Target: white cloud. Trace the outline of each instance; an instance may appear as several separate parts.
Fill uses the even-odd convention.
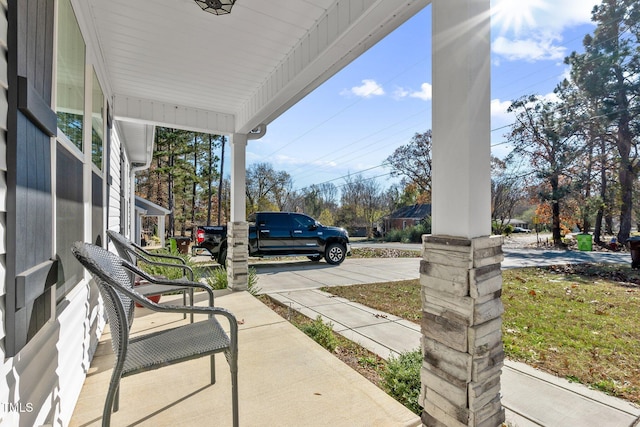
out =
[[[579,25],[591,22],[591,12],[594,6],[600,4],[600,1],[590,0],[553,0],[553,4],[548,0],[550,7],[546,8],[536,19],[536,24],[541,27],[545,27],[552,30],[561,31],[565,28],[572,26]]]
[[[501,31],[501,34],[514,33],[521,36],[528,31],[552,31],[558,34],[568,27],[589,23],[591,18],[591,12],[594,6],[600,4],[601,0],[491,0],[492,25]]]
[[[558,45],[563,41],[561,35],[565,29],[590,22],[591,12],[594,6],[600,4],[600,0],[492,0],[492,25],[497,31],[498,36],[494,40],[492,44],[493,52],[507,60],[514,61],[521,60],[530,61],[563,59],[566,54],[566,48]]]
[[[423,83],[421,86],[421,90],[416,92],[413,92],[408,96],[421,99],[425,101],[428,101],[432,99],[432,85],[428,83]]]
[[[400,87],[396,88],[393,94],[394,99],[400,99],[410,97],[421,99],[425,101],[428,101],[432,99],[432,85],[428,83],[423,83],[421,86],[419,91],[413,91]]]
[[[561,46],[553,45],[559,39],[555,36],[543,35],[537,35],[528,39],[510,39],[501,36],[496,38],[492,45],[492,51],[510,61],[522,60],[531,62],[539,60],[558,60],[563,59],[566,55],[566,48]]]
[[[393,94],[393,98],[396,99],[401,99],[406,97],[409,96],[410,92],[406,89],[401,87],[397,87],[394,91]]]
[[[368,98],[375,96],[380,96],[385,94],[383,87],[374,80],[370,79],[362,80],[362,85],[353,87],[350,89],[346,89],[341,92],[342,95],[354,95],[359,97]]]
[[[502,119],[506,120],[511,118],[512,120],[511,113],[506,112],[511,105],[511,101],[502,101],[499,99],[492,99],[491,102],[491,114],[492,118],[498,119]]]

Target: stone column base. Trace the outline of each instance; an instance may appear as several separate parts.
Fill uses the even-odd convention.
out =
[[[423,406],[422,422],[426,426],[441,427],[499,427],[506,420],[500,397],[500,378],[504,355],[501,330],[503,307],[501,300],[502,284],[501,263],[503,259],[502,246],[502,236],[483,237],[471,239],[457,237],[425,235],[423,239],[423,258],[420,269],[423,314],[422,323],[422,348],[424,360],[421,372],[422,386],[420,401]]]
[[[227,271],[228,287],[234,291],[243,291],[248,289],[248,222],[229,222],[227,234],[227,258],[226,265]]]

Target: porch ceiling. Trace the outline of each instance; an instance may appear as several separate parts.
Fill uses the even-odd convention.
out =
[[[113,93],[114,115],[116,119],[144,124],[164,125],[221,134],[246,133],[261,124],[268,124],[290,107],[428,4],[430,0],[238,0],[230,15],[217,16],[202,11],[193,0],[72,0],[90,51],[97,52],[91,59],[108,93]]]

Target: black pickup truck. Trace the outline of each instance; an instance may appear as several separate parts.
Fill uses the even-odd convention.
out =
[[[279,212],[259,212],[250,216],[248,220],[249,224],[249,255],[254,257],[277,256],[306,256],[311,260],[317,262],[324,257],[329,264],[340,264],[350,252],[349,238],[346,230],[336,227],[324,226],[310,216],[301,213]],[[227,253],[227,226],[198,226],[196,233],[196,245],[192,246],[192,251],[205,250],[222,265],[225,265]]]

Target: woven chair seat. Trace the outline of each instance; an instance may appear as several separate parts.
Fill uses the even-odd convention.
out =
[[[122,377],[166,366],[168,362],[177,363],[197,358],[224,350],[229,348],[230,344],[229,338],[219,323],[214,317],[206,321],[198,322],[175,328],[132,338],[129,342],[122,372]]]

